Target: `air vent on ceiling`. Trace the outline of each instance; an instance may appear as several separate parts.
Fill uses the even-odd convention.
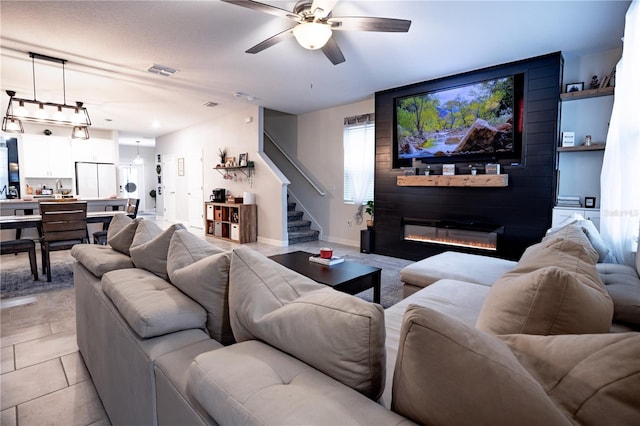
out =
[[[204,102],[203,106],[210,107],[214,107],[218,105],[218,103],[211,101],[209,101],[205,103]]]
[[[148,71],[149,72],[157,74],[164,76],[171,76],[177,72],[178,71],[177,69],[161,65],[155,64],[149,68]]]

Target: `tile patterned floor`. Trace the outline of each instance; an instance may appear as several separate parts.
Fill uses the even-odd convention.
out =
[[[74,289],[67,289],[24,298],[9,299],[13,302],[20,301],[25,303],[10,307],[3,305],[1,309],[0,339],[1,359],[0,392],[0,426],[61,425],[68,426],[111,425],[76,346],[75,322],[75,302]],[[268,256],[295,250],[318,251],[326,242],[318,241],[286,247],[279,247],[258,243],[247,244],[251,248]],[[360,255],[358,248],[331,244],[337,255]],[[411,262],[385,257],[385,268],[399,269]],[[28,266],[27,260],[13,255],[4,255],[0,260],[0,268],[4,262],[19,262]],[[233,243],[211,239],[216,245],[226,248],[237,247]],[[201,236],[201,229],[192,231]],[[169,224],[159,222],[162,227]]]

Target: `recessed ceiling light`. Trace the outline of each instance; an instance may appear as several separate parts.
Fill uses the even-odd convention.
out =
[[[112,122],[113,120],[109,118],[106,118],[105,121],[108,122]]]
[[[176,73],[178,71],[177,69],[166,66],[155,64],[149,68],[148,71],[149,72],[169,77]]]
[[[159,128],[160,126],[160,122],[158,120],[154,120],[151,124],[151,127],[154,128]]]
[[[214,107],[218,105],[218,103],[211,101],[209,101],[205,103],[204,102],[203,106],[210,107]]]

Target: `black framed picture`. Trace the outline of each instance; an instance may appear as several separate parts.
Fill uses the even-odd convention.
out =
[[[585,208],[595,208],[596,200],[596,198],[594,197],[585,197]]]
[[[576,83],[572,83],[566,84],[566,93],[576,92],[584,90],[584,82],[578,82]]]

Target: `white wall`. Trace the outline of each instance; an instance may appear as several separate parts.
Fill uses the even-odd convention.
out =
[[[326,195],[322,197],[313,196],[306,190],[294,193],[321,224],[324,240],[359,247],[360,230],[366,228],[366,224],[355,224],[353,217],[356,211],[356,205],[343,203],[343,177],[344,173],[343,152],[343,138],[344,118],[374,112],[375,106],[374,97],[363,101],[304,114],[298,117],[297,146],[288,148],[320,186],[326,190]],[[292,181],[291,186],[293,192],[299,183]]]
[[[258,210],[258,236],[259,240],[278,245],[284,244],[282,218],[284,213],[282,200],[283,184],[271,170],[268,163],[259,154],[262,138],[262,110],[254,105],[239,104],[226,107],[218,106],[214,112],[215,116],[209,121],[156,139],[156,153],[164,156],[174,154],[177,158],[186,157],[188,153],[201,151],[203,155],[203,181],[204,201],[208,201],[213,188],[226,188],[228,193],[242,197],[245,191],[255,193]],[[238,157],[240,153],[248,153],[248,159],[255,164],[253,183],[239,171],[233,180],[227,180],[214,168],[219,162],[219,148],[226,149],[228,156]],[[188,169],[191,165],[186,165],[186,176],[176,176],[176,219],[180,222],[188,222],[188,210],[179,206],[187,206],[186,186]],[[164,198],[165,190],[158,200],[158,207],[166,211],[166,207]],[[163,215],[163,211],[158,211],[158,215]]]

